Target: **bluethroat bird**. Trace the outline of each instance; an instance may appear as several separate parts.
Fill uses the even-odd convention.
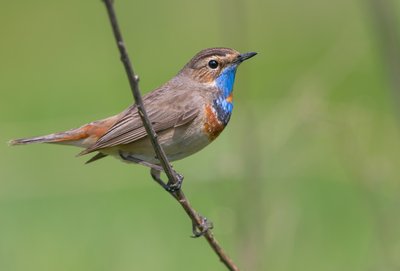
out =
[[[228,48],[210,48],[201,51],[192,58],[180,71],[177,75],[160,87],[145,95],[143,101],[150,120],[169,161],[175,161],[186,157],[202,149],[215,139],[223,130],[230,119],[233,107],[233,97],[232,92],[237,68],[244,61],[256,55],[256,53],[252,52],[241,54],[236,50]],[[92,122],[75,129],[43,136],[29,138],[17,139],[10,141],[10,145],[17,145],[35,143],[53,143],[78,146],[84,148],[80,155],[96,152],[98,153],[86,163],[92,162],[107,156],[113,156],[126,161],[146,165],[152,169],[152,176],[159,175],[161,170],[159,163],[135,105],[131,105],[123,112],[114,116]]]

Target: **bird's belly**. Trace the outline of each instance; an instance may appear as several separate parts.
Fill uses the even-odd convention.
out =
[[[193,124],[186,127],[175,128],[173,132],[169,131],[164,135],[160,136],[160,142],[164,149],[169,159],[169,160],[173,161],[181,159],[193,154],[199,151],[205,147],[211,142],[208,137],[204,132],[202,125]]]
[[[170,162],[171,161],[180,160],[202,149],[211,142],[209,135],[205,131],[203,121],[197,120],[191,123],[192,124],[171,129],[158,133],[158,139]],[[145,138],[129,144],[117,146],[104,152],[119,158],[121,154],[124,156],[131,156],[140,160],[155,164],[159,163],[150,140],[147,137]]]

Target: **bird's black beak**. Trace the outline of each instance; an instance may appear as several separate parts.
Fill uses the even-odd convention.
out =
[[[250,58],[251,58],[257,54],[256,52],[247,52],[249,53],[244,53],[239,55],[237,61],[237,63],[240,63]]]

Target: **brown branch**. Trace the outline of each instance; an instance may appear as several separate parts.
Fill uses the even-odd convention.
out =
[[[169,184],[176,185],[181,181],[181,177],[173,169],[167,158],[165,153],[158,141],[157,135],[153,128],[146,112],[140,92],[139,87],[139,77],[135,74],[127,52],[117,20],[113,5],[113,0],[103,0],[106,6],[108,14],[115,38],[120,54],[130,85],[131,89],[138,111],[155,152],[165,173],[168,176]],[[181,205],[192,221],[194,229],[203,235],[219,258],[230,271],[239,271],[238,268],[225,252],[214,237],[206,220],[195,211],[191,206],[188,200],[181,189],[176,190],[178,191],[169,192]]]

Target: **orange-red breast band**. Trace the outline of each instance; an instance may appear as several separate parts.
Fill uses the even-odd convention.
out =
[[[208,136],[211,141],[215,139],[222,132],[224,128],[224,125],[219,121],[214,109],[210,105],[206,105],[205,108],[205,117],[204,130],[205,132]]]

